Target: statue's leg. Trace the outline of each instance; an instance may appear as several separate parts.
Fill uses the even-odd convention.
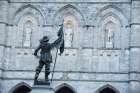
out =
[[[50,63],[48,61],[45,65],[45,80],[48,81],[48,76],[50,73]]]
[[[39,61],[39,64],[36,69],[35,80],[37,80],[40,72],[41,72],[42,69],[44,64],[42,61]]]

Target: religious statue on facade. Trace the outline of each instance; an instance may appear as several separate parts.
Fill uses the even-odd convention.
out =
[[[108,29],[107,33],[108,31],[107,38],[108,43],[109,42],[113,42],[113,40],[114,34],[112,30]]]
[[[60,54],[63,53],[64,49],[64,45],[63,34],[63,28],[62,30],[63,25],[61,25],[61,27],[58,33],[58,39],[53,42],[54,43],[49,43],[49,38],[46,36],[45,36],[40,40],[40,44],[36,50],[35,49],[34,55],[37,56],[38,56],[37,54],[39,50],[41,50],[40,55],[39,65],[37,66],[36,71],[35,77],[34,80],[34,84],[38,84],[38,79],[37,81],[40,72],[41,72],[42,69],[45,64],[45,82],[48,82],[49,84],[48,80],[49,82],[48,76],[50,73],[50,64],[52,63],[52,59],[51,50],[55,47],[60,49]]]
[[[106,48],[113,48],[114,44],[113,45],[114,41],[114,32],[112,28],[108,28],[110,29],[106,29]]]

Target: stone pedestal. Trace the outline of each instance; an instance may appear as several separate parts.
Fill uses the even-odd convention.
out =
[[[113,48],[113,43],[111,42],[106,42],[106,48]]]
[[[32,87],[32,91],[29,93],[54,93],[54,91],[50,86],[46,85],[35,85]]]

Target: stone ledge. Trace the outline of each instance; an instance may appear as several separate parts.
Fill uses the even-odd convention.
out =
[[[78,80],[74,79],[76,80],[73,79],[69,80],[59,79],[53,79],[52,82],[59,81],[64,82],[62,81],[67,81],[72,82],[73,81],[86,82],[129,82],[131,80],[127,80],[121,79],[123,80],[101,80],[103,79],[97,80],[82,80],[78,79],[80,80],[76,79]],[[25,79],[21,78],[1,78],[0,76],[0,79],[5,80],[11,80],[9,81],[13,80],[11,81],[16,80],[27,80],[25,81],[29,80],[33,80],[32,81],[35,79],[31,78],[25,78],[27,79],[23,78]]]
[[[135,73],[137,73],[135,72],[140,73],[140,71],[136,71],[124,72],[105,72],[93,71],[95,72],[87,71],[77,71],[79,70],[73,71],[64,71],[60,70],[58,71],[54,71],[56,73],[62,72],[66,73],[64,72],[71,73],[84,73],[97,74],[124,74]],[[1,69],[5,72],[35,72],[35,70],[25,70],[11,69]],[[43,70],[42,72],[44,73],[46,71]],[[53,72],[53,71],[49,71],[52,72]]]
[[[21,1],[17,0],[10,0],[10,2],[15,2],[18,3],[16,2],[21,3],[25,2],[23,3],[27,2],[31,2],[34,3],[32,2],[39,3],[65,3],[63,2],[67,3],[71,2],[76,3],[107,3],[108,1],[108,3],[112,2],[119,3],[117,2],[122,3],[129,3],[132,1],[130,0],[111,0],[113,1],[109,0],[19,0]]]

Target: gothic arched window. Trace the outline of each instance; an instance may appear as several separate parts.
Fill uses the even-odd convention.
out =
[[[115,15],[111,14],[111,15],[108,16],[108,15],[103,19],[102,24],[102,30],[103,32],[101,36],[104,37],[102,39],[103,43],[102,43],[104,48],[120,48],[121,44],[121,23],[119,18]]]
[[[116,88],[108,84],[106,85],[105,85],[98,89],[95,93],[120,93]]]
[[[32,90],[26,86],[22,85],[24,86],[21,86],[14,90],[12,93],[28,93]]]
[[[31,92],[31,87],[27,84],[23,82],[22,82],[18,84],[11,89],[8,93],[27,93]]]
[[[74,35],[75,25],[75,21],[73,17],[69,16],[68,16],[64,18],[64,32],[65,46],[68,47],[72,47]]]
[[[56,93],[75,93],[72,89],[66,86],[64,86],[62,87],[55,92]]]
[[[27,20],[24,25],[23,31],[24,30],[23,36],[24,34],[23,39],[23,46],[26,47],[30,47],[31,45],[31,41],[32,27],[32,22],[28,20]]]
[[[106,88],[104,89],[99,92],[100,93],[117,93],[115,91],[110,88]]]

